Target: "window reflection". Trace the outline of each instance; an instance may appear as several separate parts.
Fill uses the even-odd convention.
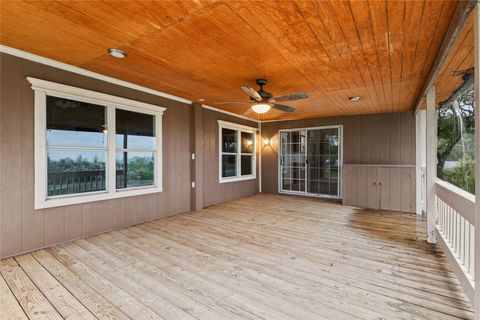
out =
[[[253,134],[248,132],[241,132],[241,152],[244,153],[252,153],[253,151],[253,142],[254,144],[253,138]]]
[[[236,170],[236,166],[237,156],[235,155],[222,155],[222,177],[232,177],[237,175]]]
[[[50,196],[97,191],[106,189],[105,179],[106,151],[58,150],[49,150],[47,154],[48,167],[47,172],[48,178],[47,187],[48,191],[47,195]]]
[[[106,107],[94,104],[78,101],[51,96],[47,96],[47,126],[46,138],[48,146],[88,147],[107,147],[106,122]]]
[[[236,153],[237,151],[237,132],[238,131],[229,129],[223,128],[222,129],[222,152],[231,153]]]
[[[155,142],[154,127],[155,117],[152,115],[135,112],[120,109],[116,109],[116,147],[125,149],[129,148],[132,149],[155,149]]]
[[[116,185],[117,189],[146,186],[154,185],[154,160],[155,152],[116,152]]]

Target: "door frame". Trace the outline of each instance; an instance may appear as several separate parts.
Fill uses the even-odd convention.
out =
[[[280,129],[277,133],[279,141],[278,157],[277,161],[278,165],[277,179],[278,189],[278,193],[285,194],[297,195],[320,198],[333,199],[342,199],[343,162],[343,125],[325,125],[327,126],[304,127],[284,129]],[[305,192],[297,191],[290,191],[282,189],[281,162],[282,148],[281,135],[282,132],[288,132],[305,130],[307,134],[306,135],[306,139],[308,139],[308,130],[329,129],[333,128],[337,128],[339,132],[340,143],[339,144],[339,153],[338,192],[338,196],[308,193],[307,182],[308,167],[308,163],[305,164]],[[307,158],[308,152],[308,141],[306,141],[305,150],[305,159]]]

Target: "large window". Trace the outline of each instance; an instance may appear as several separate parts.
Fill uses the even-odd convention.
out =
[[[251,179],[256,178],[255,141],[255,137],[256,129],[249,127],[223,121],[218,121],[219,125],[219,169],[219,180],[221,183],[235,181]]]
[[[44,208],[162,191],[161,162],[161,119],[164,108],[117,97],[32,78],[27,78],[35,91],[35,208]]]
[[[441,179],[453,184],[473,194],[475,193],[475,176],[474,172],[475,166],[475,112],[473,92],[473,78],[469,76],[461,87],[446,101],[440,104],[438,111],[437,126],[438,126],[437,147],[437,176]]]

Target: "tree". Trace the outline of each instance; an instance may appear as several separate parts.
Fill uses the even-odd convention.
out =
[[[474,192],[474,172],[472,164],[474,161],[474,152],[475,112],[473,90],[473,85],[472,81],[465,81],[464,85],[461,86],[447,102],[441,104],[438,113],[438,119],[437,123],[438,127],[437,164],[437,176],[441,179],[456,185],[470,192]],[[446,161],[453,161],[458,163],[454,168],[445,169],[445,165]]]

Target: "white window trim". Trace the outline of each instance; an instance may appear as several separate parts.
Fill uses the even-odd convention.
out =
[[[256,152],[257,138],[256,136],[257,128],[247,126],[221,120],[217,120],[219,129],[218,130],[219,155],[218,159],[219,171],[219,183],[224,183],[242,181],[256,179]],[[237,131],[237,149],[236,153],[231,153],[237,155],[236,168],[237,175],[232,177],[222,177],[222,130],[223,128]],[[253,138],[252,142],[253,146],[252,161],[252,174],[241,176],[241,132],[244,132],[253,134]]]
[[[166,108],[106,94],[56,83],[35,78],[26,77],[34,92],[34,103],[35,127],[34,136],[35,194],[34,209],[40,209],[98,201],[132,196],[162,192],[163,188],[162,169],[162,116]],[[53,96],[102,105],[107,107],[107,133],[108,145],[106,171],[106,191],[101,191],[73,194],[47,198],[47,162],[46,129],[46,96]],[[116,168],[115,159],[115,109],[121,109],[150,114],[155,116],[156,139],[155,178],[153,186],[149,186],[116,190],[115,185]]]

